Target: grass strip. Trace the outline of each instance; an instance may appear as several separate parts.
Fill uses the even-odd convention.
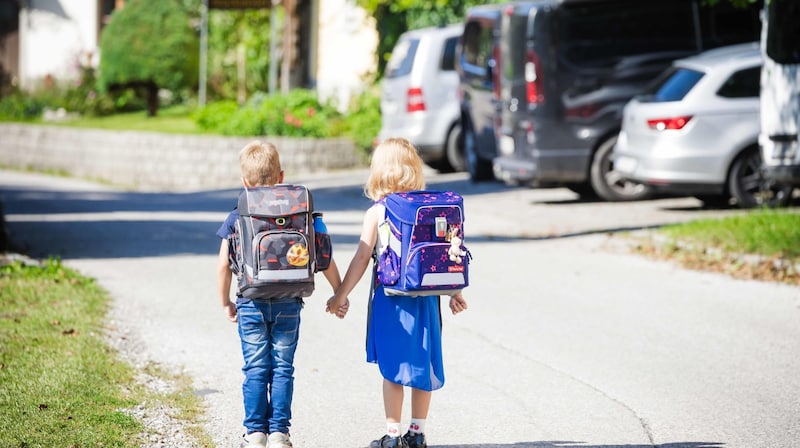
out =
[[[654,235],[641,241],[637,249],[640,253],[660,259],[674,260],[686,268],[723,273],[736,278],[786,283],[800,285],[800,212],[792,209],[756,209],[740,215],[716,219],[705,219],[663,226]]]
[[[60,122],[46,123],[52,125],[79,128],[156,132],[179,134],[192,134],[197,135],[212,134],[214,133],[200,128],[191,117],[189,106],[179,105],[160,109],[155,117],[148,117],[145,111],[131,112],[99,117],[81,117]]]
[[[0,447],[138,447],[149,430],[129,411],[139,406],[178,405],[179,412],[197,417],[200,412],[197,399],[187,384],[171,396],[156,396],[137,383],[135,369],[118,358],[116,351],[105,342],[103,325],[110,305],[110,297],[95,282],[63,266],[60,261],[51,259],[38,266],[33,266],[16,262],[0,267],[0,398]]]
[[[708,247],[718,248],[727,252],[753,254],[758,254],[769,257],[777,256],[792,259],[800,257],[800,214],[789,210],[758,209],[749,213],[720,219],[706,219],[680,224],[666,226],[662,229],[662,233],[671,239],[688,241]]]

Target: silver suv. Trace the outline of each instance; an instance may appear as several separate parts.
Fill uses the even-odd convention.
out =
[[[632,99],[624,108],[622,126],[614,151],[614,167],[622,177],[646,184],[657,190],[672,193],[688,193],[713,206],[729,204],[731,198],[742,208],[764,205],[784,205],[791,199],[792,187],[767,183],[761,173],[762,160],[758,145],[759,121],[759,98],[762,57],[758,42],[753,42],[709,50],[693,57],[677,60],[642,94]]]
[[[381,108],[382,116],[382,127],[378,136],[379,141],[392,137],[406,137],[416,146],[421,157],[431,167],[441,171],[464,171],[464,162],[460,142],[461,134],[459,101],[457,97],[459,78],[455,70],[455,51],[463,29],[462,23],[443,27],[425,28],[409,31],[401,35],[391,54],[382,83]]]

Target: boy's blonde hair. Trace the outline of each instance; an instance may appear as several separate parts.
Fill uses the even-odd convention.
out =
[[[365,186],[365,193],[367,197],[375,201],[379,200],[391,193],[425,189],[423,173],[423,163],[412,143],[405,138],[389,138],[378,145],[373,152],[370,167],[370,173]]]
[[[276,147],[272,144],[256,140],[248,144],[240,151],[239,158],[240,168],[243,179],[252,187],[263,186],[271,186],[277,184],[280,180],[280,175],[282,171],[278,152]]]

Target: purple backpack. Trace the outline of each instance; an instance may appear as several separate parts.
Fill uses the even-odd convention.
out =
[[[457,292],[468,286],[468,266],[471,256],[464,246],[464,217],[462,196],[452,191],[414,191],[391,194],[379,202],[385,207],[385,219],[378,224],[377,253],[377,277],[387,295],[425,296],[432,295],[449,295]]]

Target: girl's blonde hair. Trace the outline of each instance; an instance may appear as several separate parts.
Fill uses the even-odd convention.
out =
[[[239,158],[240,168],[243,179],[251,186],[271,186],[277,184],[280,178],[281,168],[280,160],[278,152],[276,148],[273,144],[256,140],[248,144],[240,151]]]
[[[389,138],[378,145],[373,152],[370,167],[370,173],[365,186],[365,193],[367,197],[375,201],[379,200],[391,193],[425,189],[423,173],[423,163],[412,143],[405,138]]]

